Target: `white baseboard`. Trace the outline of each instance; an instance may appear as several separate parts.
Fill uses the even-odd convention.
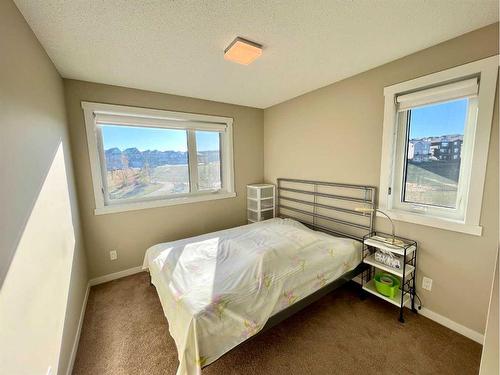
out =
[[[482,345],[484,341],[484,335],[460,324],[450,319],[424,307],[422,307],[421,310],[418,310],[418,313],[425,317],[458,333]],[[352,280],[360,284],[362,279],[358,276]]]
[[[70,356],[68,368],[67,375],[71,375],[72,374],[77,351],[79,342],[85,314],[90,288],[90,284],[87,284],[86,292],[82,306],[76,334],[75,337],[72,349]]]
[[[100,284],[117,279],[138,273],[143,271],[143,267],[142,266],[138,266],[136,267],[130,268],[125,270],[114,273],[109,274],[95,278],[89,280],[89,285],[92,286]]]
[[[462,335],[482,345],[484,341],[484,335],[460,324],[450,319],[424,307],[423,307],[417,312],[421,315]],[[361,279],[358,275],[352,280],[361,285]]]
[[[426,317],[454,331],[482,345],[484,341],[484,335],[460,324],[450,319],[432,311],[424,307],[418,312],[423,316]]]

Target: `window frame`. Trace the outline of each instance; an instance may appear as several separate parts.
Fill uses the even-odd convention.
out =
[[[498,55],[393,85],[383,88],[385,97],[379,198],[379,207],[387,212],[396,220],[418,224],[480,236],[483,232],[480,223],[480,219],[492,122],[498,70]],[[468,136],[471,143],[468,148],[470,153],[470,167],[460,171],[467,179],[464,192],[460,192],[463,196],[463,216],[460,218],[436,216],[435,210],[410,210],[394,204],[396,197],[395,193],[400,194],[404,179],[397,180],[398,176],[396,169],[401,162],[401,150],[398,150],[398,106],[396,102],[397,96],[415,92],[451,83],[473,77],[478,77],[479,83],[477,120],[474,134],[464,134],[464,140]],[[462,148],[462,154],[468,150]],[[400,195],[397,199],[402,200]]]
[[[470,181],[470,172],[473,152],[472,151],[474,135],[477,127],[477,123],[474,113],[477,113],[478,107],[478,99],[476,97],[469,99],[466,117],[466,122],[464,130],[464,155],[461,159],[459,178],[457,185],[457,191],[456,208],[408,201],[405,200],[407,175],[407,146],[410,140],[408,132],[411,124],[408,123],[408,111],[399,112],[396,119],[397,123],[395,142],[396,153],[393,170],[392,208],[396,210],[413,213],[422,213],[429,217],[437,217],[450,220],[464,220],[467,203],[467,198],[465,195],[468,190]],[[446,149],[448,157],[452,155],[451,148],[453,141],[448,141],[441,144],[447,143],[439,149]],[[401,185],[396,182],[401,180]],[[402,146],[406,150],[401,150]],[[402,156],[398,154],[402,151]],[[400,196],[400,200],[395,199]]]
[[[234,182],[233,140],[232,128],[233,118],[226,117],[179,112],[81,101],[84,116],[95,203],[95,215],[114,213],[206,201],[236,197]],[[102,142],[101,128],[97,124],[101,122],[113,125],[186,130],[190,188],[190,193],[172,194],[168,196],[138,198],[108,201],[106,191],[106,164]],[[196,155],[196,130],[205,131],[213,131],[219,133],[221,159],[221,189],[200,191],[197,185],[198,175],[197,155],[194,159],[191,155]]]

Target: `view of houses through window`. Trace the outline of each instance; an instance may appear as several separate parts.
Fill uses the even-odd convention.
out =
[[[189,157],[194,157],[188,153],[188,131],[175,129],[108,125],[100,125],[105,163],[105,169],[108,198],[110,200],[158,197],[176,194],[186,194],[193,190],[190,180],[189,165]],[[199,190],[216,190],[221,188],[220,133],[211,131],[201,131],[195,130],[195,134],[197,150],[196,155],[197,162]]]
[[[407,153],[405,163],[403,201],[413,203],[438,206],[443,207],[456,208],[457,202],[457,191],[460,174],[461,159],[468,105],[468,98],[416,108],[407,111],[408,118],[407,125]]]

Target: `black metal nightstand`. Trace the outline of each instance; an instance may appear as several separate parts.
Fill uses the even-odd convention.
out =
[[[417,242],[412,240],[400,237],[396,237],[396,241],[392,240],[391,236],[384,233],[377,232],[373,232],[363,237],[363,262],[371,266],[361,273],[362,285],[362,289],[378,297],[399,307],[400,308],[399,321],[404,323],[403,308],[409,305],[412,311],[417,312],[415,305],[415,300],[417,246]],[[379,293],[375,287],[374,278],[376,269],[383,271],[398,277],[401,281],[400,287],[393,298],[388,297]],[[402,256],[401,268],[395,268],[375,260],[375,251],[378,249],[386,253],[390,253]]]

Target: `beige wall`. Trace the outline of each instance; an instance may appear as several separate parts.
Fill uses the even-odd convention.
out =
[[[142,265],[145,250],[156,243],[165,242],[244,224],[246,220],[246,200],[245,187],[247,183],[260,182],[263,178],[263,110],[165,94],[71,80],[65,80],[66,99],[78,192],[89,263],[89,272],[91,278]],[[237,197],[227,199],[102,215],[94,216],[95,207],[83,114],[80,101],[88,101],[224,116],[233,117],[235,181]],[[109,260],[109,250],[118,250],[118,259],[114,261]]]
[[[22,16],[11,0],[0,1],[0,221],[0,374],[47,374],[49,366],[53,374],[66,373],[87,285],[86,264],[82,242],[68,141],[62,80]]]
[[[500,317],[499,312],[499,296],[500,292],[499,285],[499,259],[497,254],[497,258],[492,290],[489,309],[484,343],[480,368],[480,375],[500,374],[499,354],[500,352],[499,345],[499,321]]]
[[[264,115],[264,142],[265,180],[272,183],[279,177],[288,177],[373,185],[379,186],[384,97],[383,87],[490,56],[498,53],[498,23],[449,41],[301,96],[265,110]],[[423,275],[434,279],[432,292],[418,290],[425,307],[480,333],[484,330],[493,270],[494,259],[498,238],[498,108],[496,108],[494,125],[491,138],[481,221],[483,236],[479,237],[401,222],[396,223],[397,234],[416,239],[419,243],[418,272],[418,287]],[[387,230],[387,222],[383,219],[377,219],[377,228]]]

